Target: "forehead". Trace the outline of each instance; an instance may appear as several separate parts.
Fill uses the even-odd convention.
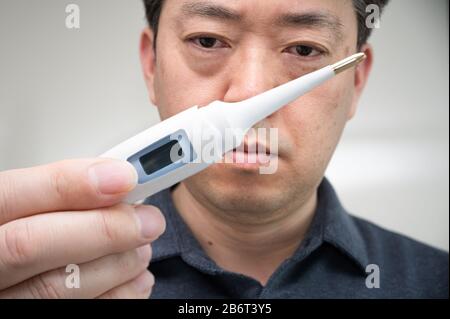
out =
[[[295,21],[297,15],[313,14],[322,17],[323,22],[327,22],[331,26],[336,26],[341,25],[344,29],[349,29],[356,28],[356,17],[352,2],[352,0],[266,0],[258,0],[164,0],[163,10],[161,20],[165,18],[174,19],[179,22],[184,20],[206,18],[225,21],[248,26],[251,25],[273,25],[276,23],[281,24],[283,21],[289,23],[289,19],[282,18],[291,16],[290,22]]]

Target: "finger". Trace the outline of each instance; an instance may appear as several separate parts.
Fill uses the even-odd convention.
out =
[[[111,206],[122,201],[126,194],[135,187],[137,180],[137,174],[132,165],[125,161],[102,159],[84,159],[80,160],[68,160],[38,167],[0,172],[0,225],[12,220],[43,212],[91,209],[102,207]]]
[[[78,268],[71,268],[68,272],[66,267],[61,268],[38,275],[21,283],[0,292],[0,299],[10,298],[11,299],[47,299],[60,298],[67,299],[80,298],[87,299],[94,298],[124,284],[139,275],[147,269],[151,255],[151,249],[149,244],[130,251],[123,253],[106,256],[93,261],[79,265]]]
[[[11,286],[41,273],[71,264],[81,264],[108,255],[123,252],[149,243],[161,235],[165,228],[165,222],[161,213],[156,207],[148,206],[140,206],[136,207],[120,204],[113,207],[94,211],[72,212],[42,214],[11,222],[0,227],[0,286],[0,290]]]
[[[147,299],[150,297],[155,280],[153,275],[148,271],[143,272],[143,273],[133,280],[120,286],[113,289],[98,297],[98,299]]]

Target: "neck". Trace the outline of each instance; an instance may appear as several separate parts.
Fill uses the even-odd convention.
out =
[[[229,218],[225,216],[245,216],[242,211],[238,213],[222,212],[205,202],[197,200],[182,182],[175,189],[172,194],[174,203],[179,213],[209,257],[217,264],[225,270],[243,274],[258,280],[264,286],[272,274],[284,260],[292,256],[301,243],[308,229],[313,217],[317,200],[317,194],[316,190],[304,200],[297,207],[275,212],[264,220],[239,220],[239,218]]]

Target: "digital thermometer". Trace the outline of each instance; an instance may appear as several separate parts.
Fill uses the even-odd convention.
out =
[[[339,73],[357,64],[366,58],[364,53],[358,53],[339,62],[325,67],[243,101],[234,103],[215,101],[204,107],[193,106],[163,121],[127,140],[101,155],[101,157],[118,159],[130,162],[136,169],[138,176],[138,183],[134,190],[127,195],[125,202],[134,203],[171,186],[199,172],[215,162],[222,159],[223,155],[239,146],[243,141],[246,132],[257,123]],[[221,147],[213,161],[202,161],[201,157],[203,144],[193,142],[195,133],[206,129],[211,135],[212,140],[222,145],[227,130],[233,132],[235,128],[233,142],[226,147]]]

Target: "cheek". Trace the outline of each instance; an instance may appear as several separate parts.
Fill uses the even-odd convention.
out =
[[[190,93],[186,91],[190,88],[184,85],[176,75],[178,74],[177,69],[177,65],[172,60],[170,64],[162,57],[158,63],[155,75],[155,97],[158,110],[162,119],[165,119],[176,114],[189,106],[189,102],[188,97]]]
[[[326,165],[334,150],[339,140],[346,122],[346,115],[351,104],[351,96],[345,88],[334,86],[330,84],[312,93],[305,96],[289,107],[282,111],[282,120],[286,129],[284,133],[287,135],[292,143],[294,151],[291,153],[297,158],[303,159],[299,163],[305,163],[305,165],[316,165],[321,166]]]
[[[178,113],[194,105],[203,106],[220,97],[220,93],[223,85],[217,79],[221,78],[204,75],[193,70],[183,61],[181,57],[178,58],[170,57],[170,59],[163,58],[159,61],[155,76],[155,95],[160,115],[163,120]]]

